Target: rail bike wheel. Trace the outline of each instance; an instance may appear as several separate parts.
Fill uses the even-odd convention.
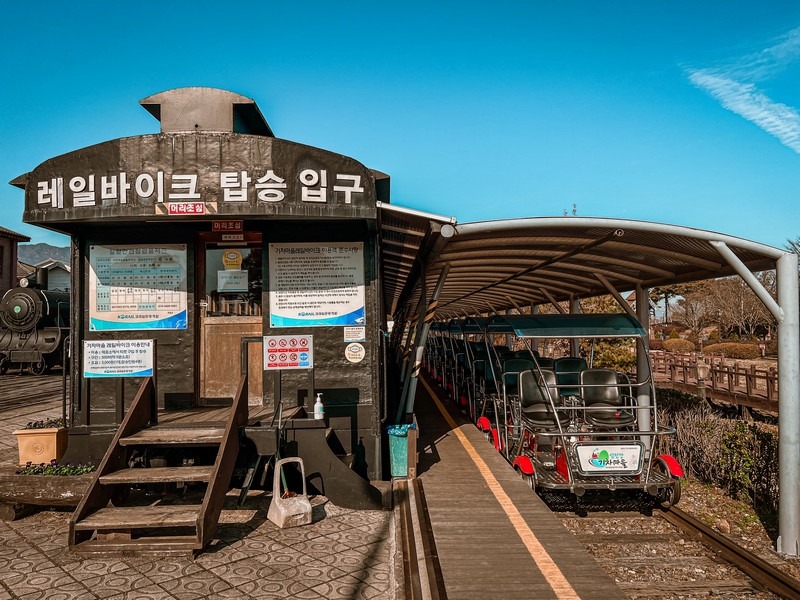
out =
[[[670,485],[660,488],[655,498],[656,505],[666,510],[672,506],[677,505],[681,497],[681,484],[680,479],[672,476],[665,462],[662,459],[658,458],[653,461],[653,469],[660,473],[670,477],[671,481]]]

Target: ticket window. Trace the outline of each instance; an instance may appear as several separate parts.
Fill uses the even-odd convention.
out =
[[[243,337],[260,337],[262,333],[262,295],[263,281],[262,248],[261,242],[253,240],[234,244],[221,242],[204,242],[203,257],[198,261],[199,277],[202,291],[199,304],[200,354],[199,375],[200,405],[224,404],[231,400],[235,394],[241,374],[241,346]],[[250,404],[260,404],[262,383],[261,378],[262,365],[260,345],[249,344],[248,363],[250,373],[248,395]]]

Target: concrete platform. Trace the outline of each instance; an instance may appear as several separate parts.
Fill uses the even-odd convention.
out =
[[[497,598],[522,600],[556,598],[608,599],[626,597],[623,592],[505,460],[452,402],[444,400],[440,390],[422,379],[417,392],[415,410],[420,429],[418,474],[423,483],[441,573],[448,598],[471,599]]]

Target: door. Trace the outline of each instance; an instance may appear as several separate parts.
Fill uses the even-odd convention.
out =
[[[262,335],[262,248],[260,235],[249,234],[250,240],[241,242],[201,241],[198,260],[199,308],[199,375],[200,405],[226,404],[233,399],[241,376],[242,350],[242,338],[251,337],[260,339]],[[262,361],[261,342],[249,342],[247,354],[249,373],[248,400],[250,404],[262,404]]]

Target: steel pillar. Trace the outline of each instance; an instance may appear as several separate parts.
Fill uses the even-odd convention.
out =
[[[723,241],[709,242],[736,271],[765,305],[778,323],[778,377],[779,471],[779,534],[776,546],[778,552],[793,556],[800,556],[800,317],[800,296],[798,292],[798,258],[796,254],[786,253],[777,258],[776,269],[778,289],[777,303],[748,268]]]
[[[570,297],[569,306],[570,314],[581,314],[580,299],[573,295]],[[571,355],[576,357],[580,356],[580,339],[576,338],[570,340],[571,351]]]
[[[652,383],[648,381],[652,376],[649,358],[649,342],[650,322],[649,299],[649,289],[637,284],[635,291],[636,295],[636,310],[638,321],[648,336],[637,341],[636,351],[637,363],[636,375],[638,384],[636,394],[639,409],[637,413],[638,427],[639,431],[652,431],[651,420],[652,416],[650,411],[651,403],[650,391]],[[642,441],[648,450],[652,443],[652,437],[643,435]],[[640,383],[647,380],[647,383]]]
[[[399,421],[400,411],[405,406],[405,415],[413,414],[417,382],[422,363],[422,358],[424,353],[426,341],[430,326],[431,321],[435,315],[438,299],[450,269],[449,263],[443,267],[436,285],[431,296],[430,300],[427,304],[424,319],[418,325],[419,334],[415,342],[413,365],[407,383],[407,387],[404,388],[405,394],[404,401],[401,399],[400,408],[398,412],[398,423]]]
[[[794,556],[800,555],[800,330],[798,286],[798,257],[794,254],[787,254],[777,260],[778,305],[783,309],[783,319],[779,321],[778,330],[779,445],[779,483],[780,487],[778,552]]]

